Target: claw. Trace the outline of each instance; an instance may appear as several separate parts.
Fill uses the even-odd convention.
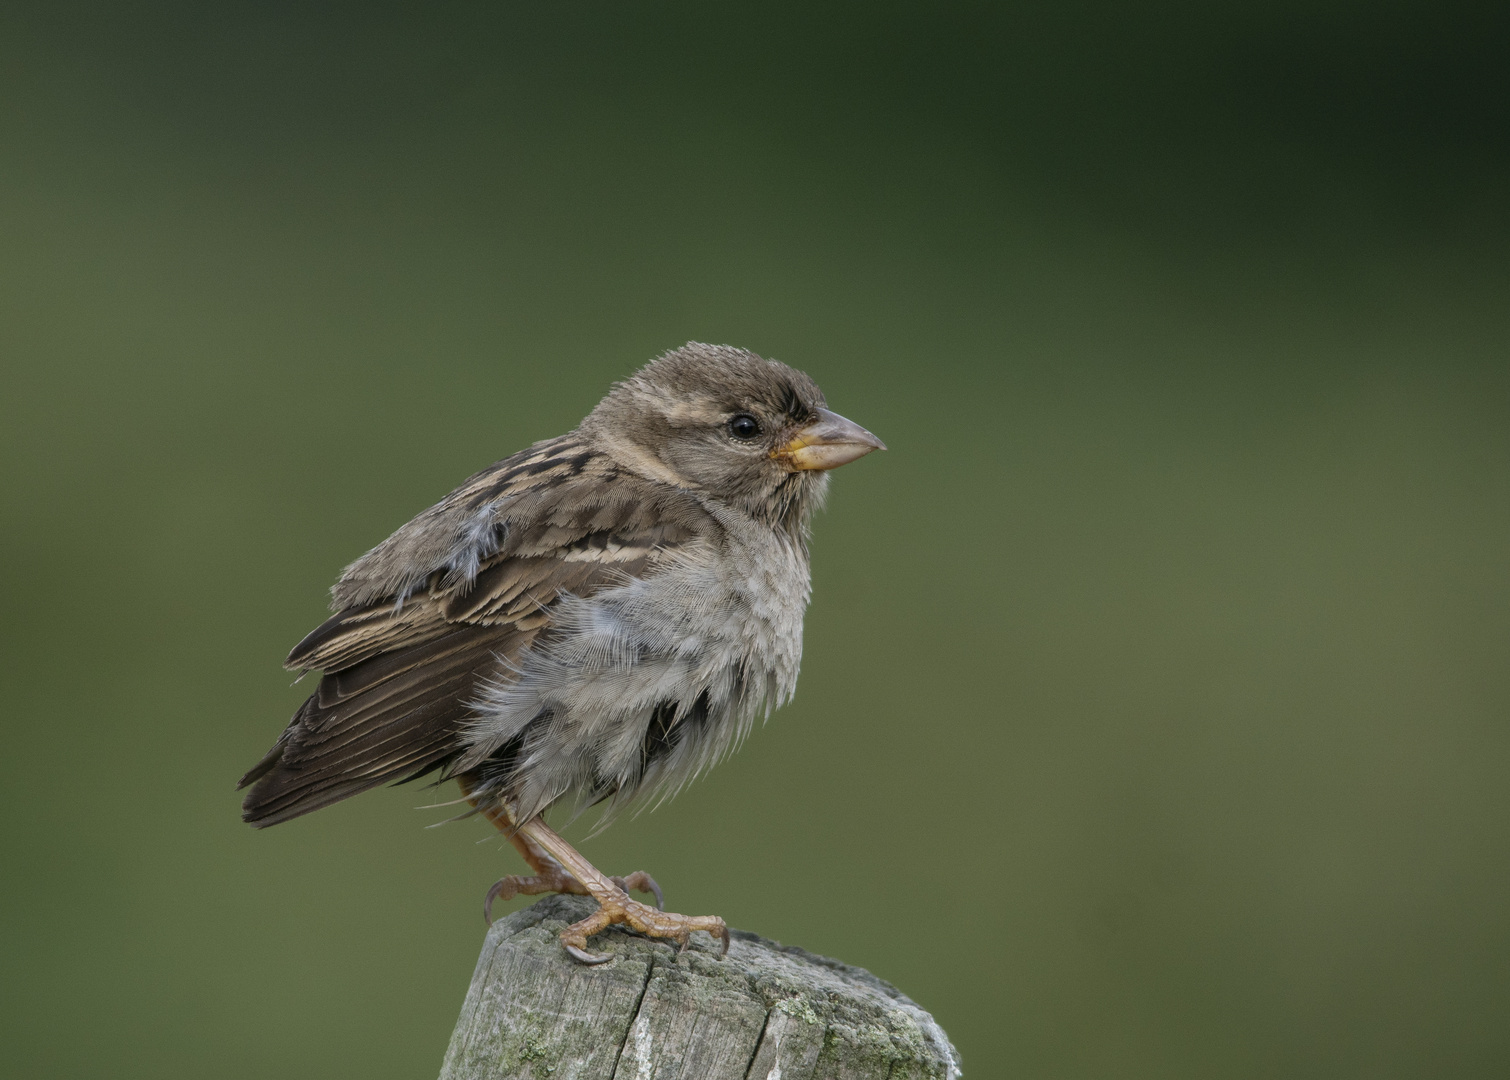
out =
[[[575,959],[585,965],[597,965],[605,963],[613,959],[612,954],[596,954],[570,944],[564,944],[565,950]]]
[[[655,898],[655,908],[660,911],[664,911],[664,896],[661,888],[653,877],[642,871],[637,871],[625,877],[614,877],[609,879],[627,895],[631,890],[652,894]]]
[[[498,880],[490,887],[485,896],[484,905],[484,916],[486,924],[492,926],[491,908],[495,900],[501,896],[506,900],[510,899],[515,895],[516,885],[515,877],[511,875]],[[508,895],[503,895],[506,891]]]
[[[731,941],[730,933],[726,925],[719,936],[721,940],[721,950],[719,955],[721,959],[727,956],[730,947]]]

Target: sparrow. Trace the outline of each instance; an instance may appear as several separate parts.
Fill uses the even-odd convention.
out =
[[[637,799],[667,798],[734,748],[760,718],[791,698],[798,678],[804,613],[810,598],[809,526],[826,493],[829,470],[885,447],[871,432],[829,410],[818,386],[801,371],[742,349],[691,342],[652,361],[611,390],[574,431],[539,442],[477,473],[346,568],[332,590],[332,616],[293,647],[284,665],[293,671],[320,671],[319,683],[266,755],[241,778],[244,820],[257,828],[278,824],[388,782],[456,779],[466,800],[518,849],[533,873],[504,877],[487,892],[485,917],[496,898],[554,892],[590,895],[600,907],[560,935],[567,952],[585,964],[611,959],[588,951],[588,938],[615,923],[686,946],[693,932],[706,931],[729,945],[722,918],[667,913],[658,884],[646,873],[606,877],[545,823],[545,813],[555,805],[604,806],[605,822]],[[654,895],[654,907],[630,898],[631,890]]]

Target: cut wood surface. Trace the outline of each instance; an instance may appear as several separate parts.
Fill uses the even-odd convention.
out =
[[[719,960],[716,942],[699,933],[687,951],[614,928],[592,939],[593,950],[613,954],[610,964],[586,967],[567,957],[556,936],[566,925],[587,916],[596,906],[583,896],[550,896],[490,927],[441,1071],[441,1080],[672,1080],[828,1080],[951,1080],[960,1076],[958,1055],[934,1019],[894,987],[860,969],[735,929],[728,957]]]

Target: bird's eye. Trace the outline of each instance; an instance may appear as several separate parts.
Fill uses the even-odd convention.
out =
[[[760,434],[760,425],[754,417],[748,414],[738,414],[729,421],[729,431],[734,437],[744,440],[752,439]]]

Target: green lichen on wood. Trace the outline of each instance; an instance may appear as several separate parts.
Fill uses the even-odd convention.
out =
[[[774,1003],[773,1008],[790,1016],[799,1017],[811,1025],[820,1023],[821,1019],[811,1004],[804,996],[793,996],[779,999]]]

